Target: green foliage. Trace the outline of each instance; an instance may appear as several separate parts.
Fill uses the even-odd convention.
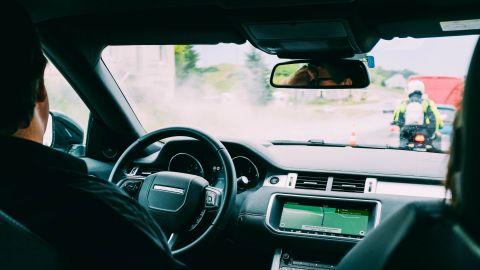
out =
[[[405,69],[404,69],[399,72],[407,79],[411,76],[416,75],[417,75],[417,73],[413,71]]]
[[[177,82],[181,83],[186,80],[186,78],[192,75],[200,73],[200,71],[197,66],[197,64],[199,57],[198,53],[194,50],[193,45],[175,45],[174,52],[175,52],[175,56],[176,76]]]
[[[272,94],[273,90],[269,83],[270,71],[263,59],[260,53],[257,49],[253,48],[246,54],[246,66],[251,76],[249,88],[252,97],[257,104],[263,105],[269,102],[272,98]]]
[[[181,84],[190,78],[192,79],[196,79],[198,84],[203,74],[210,73],[219,71],[217,67],[211,67],[201,68],[197,66],[199,58],[199,54],[195,50],[193,45],[175,45],[174,49],[175,57],[175,68],[176,78],[177,84]]]
[[[316,106],[321,105],[332,104],[334,101],[328,99],[320,98],[315,98],[317,99],[313,99],[307,102],[307,104],[312,105],[318,105]]]
[[[213,67],[208,67],[209,71],[204,72],[202,77],[206,85],[211,85],[213,89],[214,89],[221,93],[230,91],[233,87],[242,84],[245,77],[241,69],[237,66],[230,64],[221,64]]]
[[[274,82],[276,84],[282,84],[282,82],[286,79],[292,76],[295,72],[301,68],[304,64],[289,64],[287,65],[281,65],[277,67],[275,71]]]
[[[199,72],[203,74],[206,73],[217,72],[219,71],[218,67],[212,66],[204,68],[198,68]]]
[[[303,66],[303,64],[289,64],[287,65],[282,65],[278,66],[275,72],[276,75],[281,76],[287,77],[292,75],[293,74]]]

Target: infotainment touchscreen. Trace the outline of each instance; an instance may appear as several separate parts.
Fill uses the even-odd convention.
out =
[[[348,235],[362,237],[366,234],[368,228],[369,214],[369,210],[363,209],[356,209],[338,208],[330,206],[321,206],[307,205],[291,202],[285,202],[283,208],[280,220],[279,227],[280,230],[289,231],[297,231],[306,233],[336,235]]]

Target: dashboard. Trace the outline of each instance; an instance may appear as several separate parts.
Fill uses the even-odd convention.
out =
[[[283,262],[280,258],[288,251],[288,255],[298,259],[312,251],[320,257],[315,259],[335,265],[348,250],[391,215],[407,204],[414,201],[433,201],[444,200],[446,193],[442,182],[448,160],[448,155],[437,153],[421,153],[409,151],[352,148],[272,145],[272,143],[223,140],[222,142],[232,157],[237,176],[238,192],[236,200],[235,217],[229,229],[230,239],[240,246],[270,249],[273,242],[276,250],[273,262],[280,269]],[[223,168],[215,153],[196,140],[186,139],[177,139],[166,142],[161,150],[146,157],[135,161],[132,165],[130,173],[142,177],[164,170],[193,174],[203,177],[214,187],[222,188],[224,180]],[[323,251],[321,257],[317,251]]]
[[[310,190],[399,195],[442,198],[446,195],[442,182],[446,173],[448,155],[437,153],[420,153],[411,151],[352,148],[273,145],[265,142],[231,141],[224,140],[223,143],[229,152],[235,167],[237,178],[243,177],[239,183],[239,192],[251,189],[256,189],[268,186]],[[223,178],[223,171],[219,161],[214,153],[196,140],[185,139],[168,141],[161,150],[145,158],[137,160],[130,169],[130,174],[145,176],[160,171],[173,171],[197,175],[206,179],[210,185],[220,185]]]

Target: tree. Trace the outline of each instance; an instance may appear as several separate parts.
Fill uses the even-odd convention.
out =
[[[273,90],[269,82],[269,78],[270,72],[262,57],[260,53],[257,49],[253,48],[246,54],[246,65],[249,74],[251,78],[249,89],[251,91],[252,97],[257,104],[261,104],[263,105],[269,102],[272,98],[272,94]]]
[[[176,77],[178,82],[180,83],[186,80],[188,76],[194,75],[198,75],[199,71],[197,64],[199,57],[198,53],[194,50],[193,45],[175,45],[175,57]]]
[[[196,65],[199,59],[199,54],[195,50],[193,45],[175,45],[175,64],[176,70],[175,70],[177,82],[178,84],[182,84],[184,82],[188,79],[194,79],[198,84],[201,80],[201,76],[206,73],[210,73],[218,71],[217,67],[212,66],[201,68]]]
[[[413,71],[406,69],[401,70],[400,72],[404,77],[404,78],[408,79],[410,76],[417,75],[417,73]]]

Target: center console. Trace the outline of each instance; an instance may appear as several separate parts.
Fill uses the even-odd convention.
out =
[[[297,256],[290,252],[281,249],[277,249],[275,252],[272,264],[272,270],[319,270],[330,269],[330,270],[335,268],[334,264],[323,261],[321,261],[311,257],[306,257],[302,254],[301,256]]]
[[[381,202],[374,200],[355,199],[324,197],[276,193],[271,196],[267,210],[265,223],[270,230],[277,234],[297,238],[315,238],[338,242],[359,242],[379,223],[381,208]],[[291,250],[283,250],[279,248],[275,253],[272,265],[272,270],[313,269],[332,269],[341,258],[332,259],[328,254],[320,253],[313,256],[307,256],[302,252],[295,253]]]

